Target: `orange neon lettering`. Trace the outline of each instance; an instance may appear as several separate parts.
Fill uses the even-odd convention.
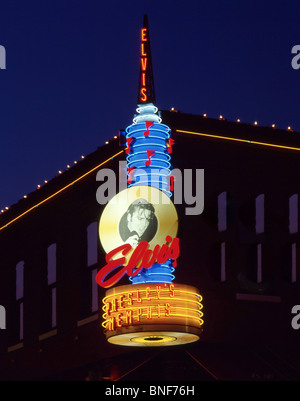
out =
[[[141,40],[143,41],[147,41],[147,28],[142,28],[141,31]]]
[[[142,302],[142,300],[139,296],[139,290],[137,290],[137,297],[136,301],[140,303]]]
[[[142,314],[142,310],[140,307],[138,310],[137,317],[137,321],[140,322],[140,317]]]
[[[141,92],[140,90],[142,96],[144,96],[140,98],[141,101],[145,101],[147,100],[147,96],[145,92],[146,92],[146,88],[145,87],[141,88]]]
[[[147,319],[152,319],[152,307],[150,306],[148,306],[147,311]]]
[[[170,307],[171,307],[170,303],[166,303],[165,306],[165,316],[168,317],[170,316]]]
[[[122,326],[121,321],[121,313],[118,313],[116,317],[116,325],[117,327],[121,327]]]
[[[129,306],[132,305],[132,293],[128,293],[128,304]]]
[[[108,321],[108,329],[109,331],[113,331],[114,329],[114,317],[110,317]]]
[[[126,313],[126,324],[132,324],[132,310],[127,310]]]
[[[115,312],[116,312],[117,308],[116,310],[116,300],[115,297],[112,301],[112,310],[110,311]]]
[[[145,43],[141,43],[141,56],[147,56],[147,53],[145,53],[144,44]]]
[[[174,288],[175,290],[175,285],[174,284],[170,284],[170,288],[169,286],[170,292],[170,297],[174,297],[175,295]]]
[[[159,285],[156,286],[157,298],[160,299],[160,294],[161,286]]]
[[[133,277],[137,275],[144,268],[148,269],[156,262],[160,264],[164,263],[169,259],[173,259],[173,267],[177,267],[177,259],[180,253],[179,242],[179,238],[175,238],[172,240],[171,236],[167,235],[166,238],[166,243],[161,246],[157,244],[152,251],[148,248],[150,244],[146,241],[141,241],[131,255],[127,265],[123,266],[126,261],[125,256],[116,259],[112,259],[120,252],[124,255],[126,255],[132,250],[132,246],[126,243],[114,249],[108,253],[105,258],[107,264],[99,270],[96,276],[96,282],[102,287],[106,288],[115,284],[126,274]],[[146,94],[147,90],[144,86],[140,91],[140,101],[143,102],[147,101],[147,96]],[[116,273],[114,272],[118,269]]]
[[[124,307],[123,301],[124,295],[120,295],[119,300],[119,307],[122,308]]]
[[[144,73],[142,73],[142,85],[145,86],[146,86],[146,79],[145,81],[146,74]]]
[[[141,63],[142,71],[146,71],[147,65],[147,58],[145,57],[146,58],[141,58]]]
[[[151,300],[150,297],[150,293],[151,287],[146,287],[146,299],[150,301]]]
[[[105,311],[108,315],[110,308],[110,302],[106,302],[105,307]]]

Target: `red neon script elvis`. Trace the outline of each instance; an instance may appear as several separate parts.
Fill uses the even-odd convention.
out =
[[[125,257],[132,248],[131,244],[124,244],[107,253],[106,258],[107,264],[97,272],[96,279],[97,283],[102,287],[107,288],[115,285],[127,272],[127,275],[133,277],[137,275],[143,268],[148,269],[155,263],[163,264],[169,259],[174,260],[173,267],[177,267],[177,259],[180,253],[179,244],[179,238],[172,239],[170,236],[166,236],[166,244],[161,245],[156,245],[153,250],[148,249],[149,243],[145,241],[140,242],[133,252],[126,266],[122,265],[127,261]],[[111,259],[119,253],[120,251],[124,256],[114,260]],[[116,270],[118,271],[112,275],[111,275]]]

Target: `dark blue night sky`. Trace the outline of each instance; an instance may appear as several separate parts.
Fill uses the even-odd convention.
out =
[[[0,95],[1,117],[0,121],[1,149],[0,168],[1,174],[0,209],[11,205],[65,168],[103,144],[132,122],[137,100],[140,32],[144,15],[148,13],[157,104],[160,109],[175,108],[183,112],[202,114],[217,118],[221,114],[230,121],[240,118],[242,122],[253,123],[256,119],[259,125],[273,125],[283,129],[289,126],[300,132],[299,94],[300,90],[300,71],[292,68],[292,47],[300,44],[299,24],[300,10],[299,0],[295,1],[173,0],[129,1],[71,0],[2,0],[0,8],[0,44],[6,48],[6,70],[0,70]]]

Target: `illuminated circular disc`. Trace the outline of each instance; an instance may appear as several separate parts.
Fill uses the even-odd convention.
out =
[[[125,333],[116,335],[108,338],[108,342],[117,345],[141,347],[148,347],[171,346],[184,344],[191,343],[197,341],[200,337],[196,334],[183,332],[155,331],[150,331],[148,332],[141,332]]]
[[[141,336],[139,336],[131,338],[131,341],[138,343],[153,344],[158,344],[168,342],[176,341],[178,339],[177,338],[173,336],[159,335],[155,335],[151,334],[153,335]]]
[[[166,241],[166,236],[176,237],[178,229],[178,216],[174,204],[165,193],[154,187],[149,186],[137,185],[126,189],[120,192],[114,197],[110,201],[104,209],[100,219],[99,228],[99,235],[101,243],[106,253],[111,251],[129,241],[124,234],[125,230],[132,231],[137,230],[141,239],[149,242],[149,249],[153,249],[156,244],[163,245]],[[138,226],[132,226],[133,222],[127,216],[131,216],[130,212],[132,205],[138,205],[145,204],[147,208],[151,208],[151,220],[144,232],[138,230],[144,229]],[[137,245],[136,243],[131,251],[126,254],[127,261]],[[113,259],[123,256],[120,252],[114,255]]]

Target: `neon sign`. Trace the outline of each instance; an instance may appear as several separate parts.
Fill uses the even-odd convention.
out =
[[[106,254],[106,264],[97,272],[96,281],[101,287],[107,288],[103,302],[103,326],[107,340],[113,344],[131,346],[146,346],[175,345],[193,342],[199,339],[203,324],[202,297],[195,287],[182,284],[173,284],[174,274],[180,252],[179,240],[177,236],[178,226],[178,217],[176,209],[171,199],[174,188],[175,177],[171,175],[171,157],[174,143],[169,126],[163,124],[155,102],[148,22],[145,15],[141,36],[141,51],[137,114],[133,117],[133,123],[126,128],[127,189],[122,190],[109,201],[102,213],[99,226],[99,237]],[[126,274],[131,284],[114,287]]]
[[[142,342],[150,344],[164,342],[182,342],[182,327],[199,330],[202,329],[203,322],[202,303],[201,305],[202,298],[195,288],[180,284],[155,284],[128,285],[110,289],[103,300],[103,325],[111,342],[119,341],[123,334],[125,345],[131,345],[130,343]],[[137,327],[142,325],[145,332],[149,330],[149,334],[141,336],[133,333],[128,343],[126,334],[130,327]],[[160,333],[151,332],[151,328],[158,324],[161,330]],[[171,325],[172,336],[164,334],[169,330]],[[194,341],[194,334],[189,338]],[[185,338],[184,342],[188,342]]]
[[[141,72],[142,77],[141,82],[142,86],[140,90],[140,101],[145,103],[148,99],[147,95],[146,80],[147,60],[147,54],[145,51],[145,43],[147,40],[147,28],[143,28],[141,31],[141,41],[142,39],[141,48],[141,66],[142,74]]]
[[[143,121],[132,124],[126,128],[126,139],[128,146],[126,150],[127,158],[127,162],[128,182],[129,186],[134,185],[151,185],[165,192],[168,196],[172,195],[168,178],[171,172],[171,165],[170,160],[174,141],[170,136],[170,128],[162,123],[154,121]],[[139,108],[141,117],[144,111],[144,107]],[[149,113],[149,106],[144,106],[148,109],[147,113]],[[152,119],[157,116],[153,113]],[[151,182],[148,181],[151,176]]]
[[[177,260],[180,254],[179,238],[177,237],[178,225],[178,215],[175,207],[169,196],[155,187],[144,185],[134,185],[116,194],[106,206],[101,216],[99,227],[99,235],[101,243],[106,253],[106,264],[97,272],[96,281],[102,287],[107,288],[115,284],[127,273],[132,283],[151,282],[171,282],[174,278],[173,272],[177,265]]]
[[[172,239],[169,235],[166,238],[166,244],[161,245],[156,245],[153,250],[149,249],[149,243],[145,241],[140,242],[136,248],[133,251],[127,264],[125,266],[126,260],[125,256],[133,249],[131,245],[127,243],[118,247],[107,253],[106,258],[107,264],[97,272],[96,279],[97,283],[102,287],[107,288],[116,284],[126,273],[131,277],[135,277],[140,273],[142,269],[149,269],[156,263],[163,264],[170,259],[174,261],[172,266],[177,267],[177,259],[179,255],[179,239],[177,238]],[[123,256],[116,259],[112,259],[121,252]],[[106,278],[113,273],[116,269],[120,269],[109,278]]]
[[[150,41],[148,25],[147,17],[145,15],[143,27],[141,30],[140,63],[140,76],[139,81],[138,100],[138,104],[155,103],[155,97],[153,79],[152,66],[150,46]]]

